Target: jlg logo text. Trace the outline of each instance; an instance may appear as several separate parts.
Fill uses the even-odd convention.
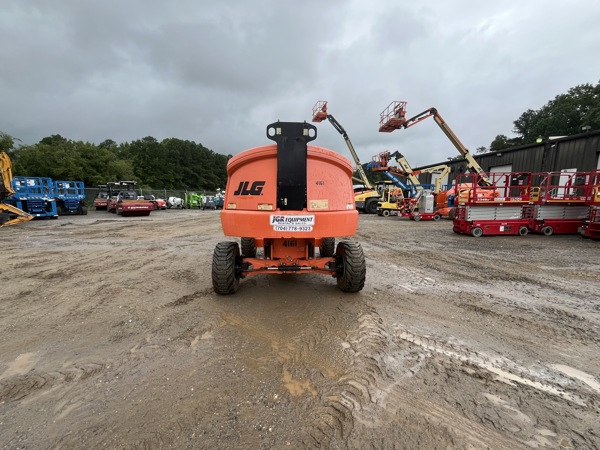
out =
[[[265,181],[257,181],[253,182],[249,188],[250,182],[248,181],[241,181],[237,189],[234,193],[235,196],[242,195],[247,195],[258,196],[262,194],[263,188],[266,183]]]

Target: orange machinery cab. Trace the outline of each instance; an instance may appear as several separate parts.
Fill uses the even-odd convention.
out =
[[[213,289],[220,294],[230,294],[237,291],[240,278],[260,274],[305,273],[323,273],[337,278],[338,286],[345,292],[358,292],[364,285],[366,272],[363,252],[358,242],[344,240],[335,247],[335,237],[355,235],[358,223],[358,212],[355,208],[352,178],[353,166],[346,158],[330,150],[307,144],[316,138],[316,126],[304,122],[277,122],[267,126],[267,137],[277,143],[247,150],[232,158],[227,165],[228,181],[221,219],[224,235],[241,237],[241,249],[237,242],[220,242],[213,255]]]

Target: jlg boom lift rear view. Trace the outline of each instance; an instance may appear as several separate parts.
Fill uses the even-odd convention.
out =
[[[355,150],[345,130],[333,116],[327,112],[327,101],[318,101],[313,108],[313,113],[312,122],[321,122],[327,119],[333,126],[343,137],[349,149],[360,177],[360,180],[366,189],[361,192],[357,192],[355,196],[355,201],[356,209],[364,213],[373,214],[377,213],[377,205],[380,195],[378,191],[374,188],[368,179]]]
[[[358,292],[363,288],[366,276],[365,258],[360,243],[348,240],[339,242],[335,248],[335,237],[355,235],[358,223],[358,212],[355,208],[352,181],[353,166],[346,158],[328,149],[307,144],[317,136],[316,126],[303,122],[276,122],[267,126],[267,137],[277,143],[247,150],[230,159],[227,166],[228,179],[224,207],[220,217],[224,235],[241,237],[241,242],[227,241],[218,243],[214,251],[212,266],[212,284],[216,294],[233,294],[238,290],[240,278],[263,274],[296,274],[321,273],[336,278],[338,287],[345,292]]]

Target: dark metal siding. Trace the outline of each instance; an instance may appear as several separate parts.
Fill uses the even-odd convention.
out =
[[[584,172],[596,170],[600,151],[600,130],[592,132],[548,141],[538,144],[534,144],[504,149],[497,152],[473,156],[486,173],[493,167],[503,165],[512,165],[512,172],[551,172],[575,168],[579,171]],[[457,174],[466,171],[467,163],[463,158],[459,160],[445,161],[413,169],[418,170],[440,164],[446,164],[452,168],[449,176],[449,184],[453,181]],[[422,183],[431,183],[432,174],[424,174],[419,177]]]

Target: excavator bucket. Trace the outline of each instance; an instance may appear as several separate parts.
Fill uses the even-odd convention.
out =
[[[327,101],[318,101],[313,108],[313,116],[312,121],[315,122],[321,122],[327,118]]]
[[[407,102],[403,101],[393,101],[380,115],[380,125],[379,132],[391,132],[402,127],[406,122],[406,106]]]

